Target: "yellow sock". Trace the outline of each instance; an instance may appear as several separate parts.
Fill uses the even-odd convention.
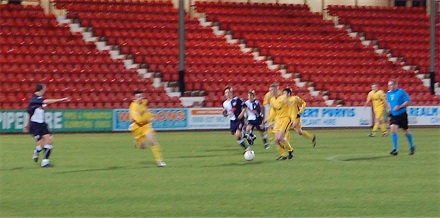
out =
[[[377,123],[375,123],[373,127],[372,132],[376,132],[379,127],[379,124]]]
[[[287,155],[283,147],[281,147],[283,146],[278,144],[277,148],[281,156],[286,157]]]
[[[303,130],[303,132],[302,136],[310,140],[313,140],[314,135],[308,132]]]
[[[160,161],[164,159],[162,159],[161,149],[159,144],[154,144],[156,145],[151,146],[151,149],[154,157],[156,161]]]
[[[380,127],[382,131],[382,132],[386,132],[387,131],[386,126],[385,122],[384,124],[383,122],[380,126]]]
[[[288,151],[293,151],[293,149],[290,144],[289,141],[283,141],[285,142],[281,142],[281,144],[285,149],[286,147]],[[284,149],[283,150],[284,152]]]

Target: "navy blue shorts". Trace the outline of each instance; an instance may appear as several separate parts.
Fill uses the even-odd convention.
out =
[[[243,131],[242,130],[242,129],[244,125],[244,119],[240,119],[242,120],[230,120],[230,130],[232,135],[234,135],[237,130]]]
[[[42,123],[30,122],[29,131],[33,136],[35,140],[36,141],[37,141],[41,140],[42,136],[49,134],[52,134],[48,127],[49,126],[45,123]]]
[[[391,115],[390,118],[390,125],[394,124],[399,126],[399,128],[403,128],[401,129],[406,130],[408,129],[408,116],[406,112],[405,112],[401,114],[396,116]]]
[[[253,125],[252,130],[255,128],[260,131],[261,131],[265,130],[261,128],[262,120],[262,118],[258,118],[255,120],[248,120],[248,124],[252,125],[252,127]]]

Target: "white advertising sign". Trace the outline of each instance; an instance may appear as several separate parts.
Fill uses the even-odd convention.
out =
[[[223,117],[222,113],[223,109],[224,108],[191,108],[189,112],[188,127],[188,129],[228,129],[229,127],[230,122],[228,118]]]
[[[302,115],[302,125],[305,127],[370,127],[372,124],[372,113],[371,108],[355,107],[308,107]],[[229,119],[222,116],[222,108],[202,108],[198,109],[190,109],[188,129],[229,129]]]
[[[372,113],[371,108],[357,107],[307,107],[302,116],[302,125],[305,127],[368,127],[372,125]]]
[[[416,125],[425,126],[429,126],[440,125],[440,106],[411,106],[407,108],[408,118],[409,125],[418,126]]]

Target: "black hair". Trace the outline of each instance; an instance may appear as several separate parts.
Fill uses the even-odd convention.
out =
[[[40,91],[44,89],[44,84],[38,83],[40,84],[37,84],[35,88],[35,92],[36,92]]]
[[[139,90],[135,90],[133,93],[133,95],[142,94],[143,94],[143,92]]]
[[[292,89],[290,87],[286,87],[283,91],[285,91],[289,93],[290,94],[292,94]]]

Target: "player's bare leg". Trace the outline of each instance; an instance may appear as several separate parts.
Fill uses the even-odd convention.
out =
[[[246,151],[251,149],[250,148],[249,146],[245,144],[243,137],[243,133],[239,130],[237,128],[237,130],[234,135],[235,135],[236,139],[238,144],[243,147]]]
[[[307,131],[304,130],[300,127],[298,122],[295,122],[291,125],[293,125],[294,129],[298,134],[299,135],[300,135],[310,140],[313,145],[313,147],[316,147],[316,135],[312,134]]]

